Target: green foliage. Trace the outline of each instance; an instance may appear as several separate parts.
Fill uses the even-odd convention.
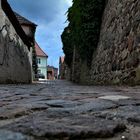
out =
[[[70,67],[71,65],[73,53],[73,43],[72,45],[73,41],[71,40],[72,38],[70,32],[70,30],[68,26],[67,29],[66,27],[62,35],[61,36],[63,44],[63,50],[65,54],[65,60],[66,64]]]
[[[74,45],[75,46],[78,51],[82,60],[86,60],[88,65],[92,64],[91,63],[93,53],[95,50],[97,46],[99,38],[101,22],[102,18],[103,11],[105,6],[105,0],[73,0],[73,3],[72,7],[68,9],[68,19],[69,23],[68,27],[66,27],[62,35],[63,48],[66,58],[68,59],[66,63],[68,62],[68,65],[70,65],[72,61],[72,57]]]
[[[32,67],[35,75],[36,74],[37,74],[38,65],[37,64],[37,58],[36,54],[35,45],[33,45],[32,50]]]

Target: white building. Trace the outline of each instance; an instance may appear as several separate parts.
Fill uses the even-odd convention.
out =
[[[47,79],[47,62],[48,56],[40,47],[36,41],[35,44],[35,48],[37,56],[38,71],[38,74],[42,74],[46,77],[44,78]]]

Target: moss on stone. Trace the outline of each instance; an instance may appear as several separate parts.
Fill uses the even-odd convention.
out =
[[[117,78],[113,79],[112,82],[113,85],[117,85],[120,84],[120,80],[117,76]]]
[[[136,82],[140,84],[140,68],[139,66],[136,70]]]

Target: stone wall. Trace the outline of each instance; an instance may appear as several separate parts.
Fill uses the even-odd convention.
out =
[[[0,6],[0,83],[29,83],[32,81],[31,66],[31,59],[29,51],[27,47],[23,42],[16,32],[14,28],[9,20],[6,16]]]
[[[97,49],[96,50],[93,55],[93,58],[91,68],[87,67],[86,63],[81,61],[78,56],[78,51],[75,51],[72,70],[72,80],[75,82],[86,84],[98,84],[102,85],[109,84],[140,84],[140,1],[138,0],[107,0],[106,6],[104,12],[102,19],[102,24],[100,33],[100,37]]]
[[[90,82],[90,70],[87,65],[86,61],[82,61],[79,54],[78,49],[77,51],[76,47],[74,47],[73,55],[73,59],[71,68],[67,68],[69,69],[68,72],[67,74],[66,72],[66,75],[67,79],[72,81],[76,83],[85,84],[91,83]]]
[[[96,51],[93,56],[93,59],[91,73],[91,77],[89,80],[91,84],[140,84],[140,1],[138,0],[108,0],[104,13],[102,23],[100,38],[98,47]]]

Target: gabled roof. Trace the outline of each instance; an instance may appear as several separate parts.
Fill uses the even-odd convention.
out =
[[[24,17],[15,12],[14,13],[18,20],[21,25],[24,25],[22,24],[27,25],[36,26],[38,26]]]
[[[12,24],[15,30],[20,37],[24,43],[25,44],[29,47],[27,48],[30,49],[30,46],[31,48],[34,43],[34,40],[28,38],[22,28],[19,22],[14,13],[12,9],[8,3],[7,0],[1,0],[1,5],[3,10],[8,18]]]
[[[48,57],[48,56],[40,47],[36,41],[35,44],[36,55],[42,57]]]

